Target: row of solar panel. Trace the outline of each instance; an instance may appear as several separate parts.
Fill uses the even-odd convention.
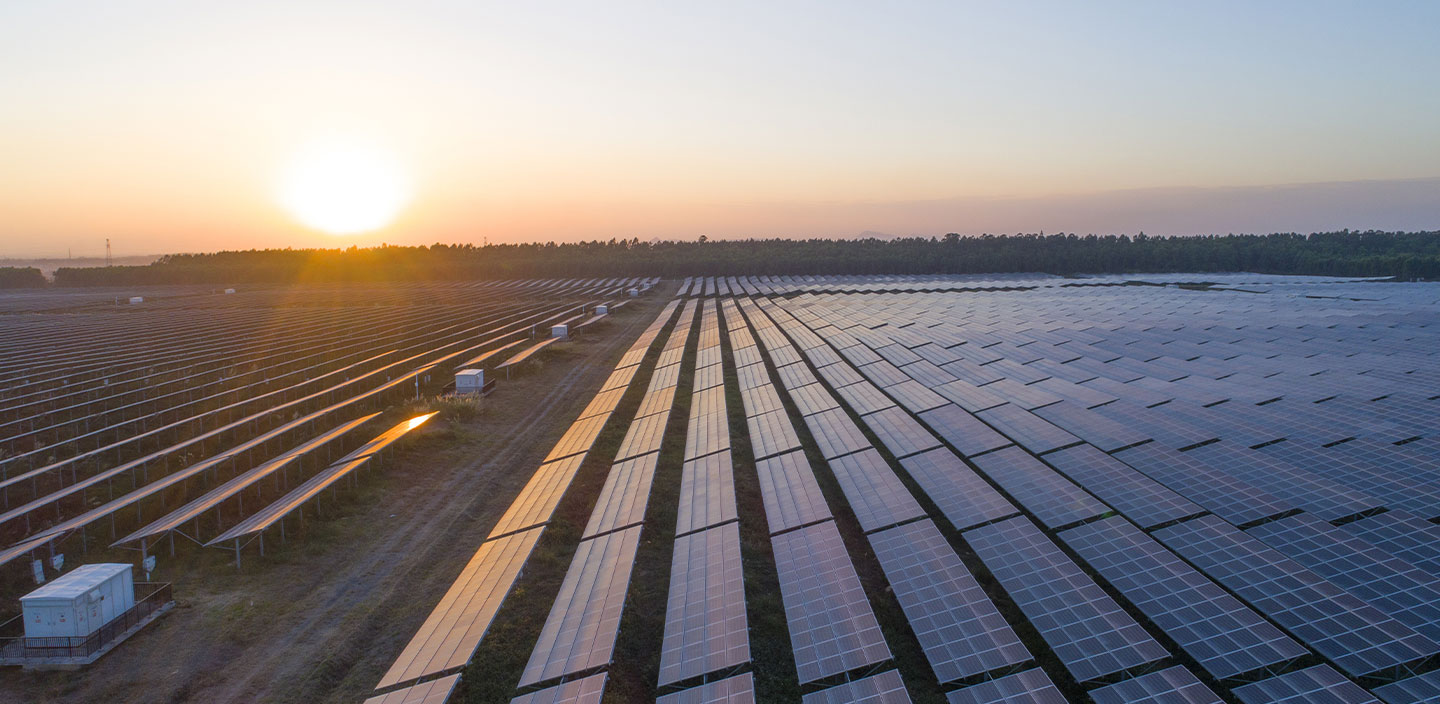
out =
[[[623,392],[602,403],[609,406],[598,412],[593,401],[561,438],[429,616],[376,686],[380,690],[450,672],[468,663],[514,583],[589,450],[616,407],[648,351],[674,314],[679,302],[668,304],[622,357],[610,379],[596,398],[618,389]],[[586,531],[606,520],[618,522],[634,508],[634,501],[602,502]],[[639,482],[645,471],[643,463],[632,463],[622,469],[626,483]],[[434,680],[427,680],[385,696],[412,689],[430,694]],[[625,535],[603,546],[623,553]],[[585,557],[595,551],[586,549]]]
[[[1152,511],[1145,511],[1155,502],[1147,500],[1156,495],[1157,486],[1152,482],[1146,482],[1133,471],[1090,446],[1086,445],[1047,456],[1045,459],[1060,458],[1064,455],[1071,455],[1062,462],[1071,468],[1069,472],[1073,478],[1078,474],[1083,477],[1088,477],[1092,480],[1086,483],[1082,478],[1082,483],[1100,485],[1109,491],[1097,491],[1098,494],[1106,495],[1107,500],[1115,501],[1119,504],[1125,504],[1127,500],[1130,511],[1123,511],[1134,518],[1139,514],[1156,514]],[[1170,492],[1161,488],[1166,495],[1161,503],[1166,510],[1154,515],[1150,515],[1150,525],[1157,525],[1166,521],[1179,519],[1195,513],[1194,506]],[[1404,589],[1416,590],[1416,581],[1413,577],[1407,581],[1402,580],[1399,586],[1392,584],[1385,585],[1396,593]],[[1005,464],[1005,469],[1013,469],[1017,457],[1029,457],[1013,448],[1012,455]],[[1059,516],[1051,519],[1054,521],[1065,520],[1066,515],[1063,511]],[[1128,471],[1117,473],[1113,472],[1116,466],[1123,468]],[[991,472],[991,477],[1006,476],[1002,473]],[[1121,449],[1129,444],[1121,443],[1112,449]],[[984,457],[976,457],[977,463],[984,461]],[[1412,617],[1417,623],[1421,618],[1417,615]],[[1367,567],[1372,568],[1377,556]],[[1347,565],[1354,569],[1353,560]],[[1325,528],[1333,529],[1327,524],[1323,524]],[[1375,580],[1370,578],[1371,588]],[[1372,521],[1376,517],[1363,520]],[[1418,610],[1412,606],[1411,612]],[[1039,465],[1037,461],[1031,467]],[[1079,527],[1076,532],[1084,529]],[[1005,453],[995,453],[999,456]],[[1012,491],[1008,486],[1007,491]]]

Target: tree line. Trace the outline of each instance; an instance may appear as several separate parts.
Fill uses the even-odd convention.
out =
[[[1415,232],[1345,231],[1327,233],[1156,237],[1035,234],[896,238],[887,240],[777,239],[666,241],[642,242],[637,239],[562,243],[476,245],[384,246],[374,248],[257,250],[168,255],[147,266],[58,269],[54,277],[56,286],[102,286],[183,283],[189,284],[355,282],[571,277],[799,274],[910,274],[1043,272],[1057,274],[1250,271],[1260,273],[1359,276],[1394,276],[1404,279],[1440,279],[1440,231]]]

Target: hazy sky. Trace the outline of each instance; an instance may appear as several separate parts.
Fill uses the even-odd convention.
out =
[[[15,2],[0,3],[0,255],[98,254],[111,236],[118,254],[259,247],[629,237],[852,236],[864,231],[910,234],[1046,231],[1186,233],[1341,228],[1440,228],[1440,2],[772,2],[404,2]],[[279,205],[276,190],[286,164],[303,145],[335,133],[359,135],[390,152],[413,183],[413,200],[395,224],[372,234],[336,237],[306,229]]]

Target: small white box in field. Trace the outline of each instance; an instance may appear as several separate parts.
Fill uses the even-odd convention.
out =
[[[140,296],[133,296],[129,298],[129,304],[140,304],[144,302],[144,298]]]
[[[640,290],[637,288],[631,288],[627,290],[630,297],[638,297],[640,294]]]
[[[224,290],[225,295],[226,294],[234,294],[236,293],[236,289],[232,288],[228,288]]]
[[[607,305],[597,305],[594,311],[595,315],[607,315],[609,309]]]
[[[455,378],[456,393],[460,394],[477,393],[482,392],[484,385],[484,371],[481,369],[466,369],[456,372]]]
[[[83,566],[20,598],[26,638],[56,637],[86,637],[134,607],[134,585],[130,564],[97,563]]]
[[[561,324],[552,326],[551,335],[553,338],[568,339],[568,325]]]

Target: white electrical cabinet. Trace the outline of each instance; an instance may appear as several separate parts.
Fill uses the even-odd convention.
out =
[[[131,564],[96,563],[83,566],[20,598],[26,638],[63,637],[86,637],[134,607],[134,587]]]

